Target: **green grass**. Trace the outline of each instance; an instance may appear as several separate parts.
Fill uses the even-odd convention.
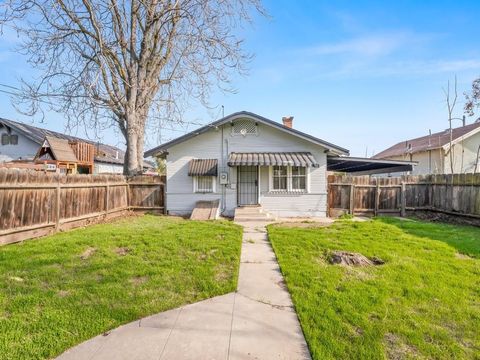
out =
[[[480,359],[480,228],[429,223],[417,221],[402,221],[385,217],[368,222],[339,221],[329,227],[301,228],[290,228],[274,225],[269,227],[269,235],[293,300],[312,355],[314,359],[407,359],[411,358],[432,359]],[[376,256],[386,261],[385,265],[368,267],[348,267],[330,264],[327,260],[329,253],[334,250],[344,250],[358,252],[368,257]]]
[[[101,333],[144,316],[235,290],[238,271],[242,229],[229,222],[194,222],[175,218],[146,215],[142,217],[132,217],[111,223],[93,226],[23,243],[0,247],[0,359],[41,359],[55,356],[72,346]]]

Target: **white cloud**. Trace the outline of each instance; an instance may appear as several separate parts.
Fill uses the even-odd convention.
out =
[[[308,52],[312,54],[321,55],[352,55],[368,57],[376,57],[389,55],[407,45],[410,43],[416,43],[421,39],[413,37],[411,34],[403,32],[395,32],[397,33],[376,34],[358,37],[333,43],[323,44],[309,48]]]

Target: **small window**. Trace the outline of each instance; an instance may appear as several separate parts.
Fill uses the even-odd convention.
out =
[[[278,191],[286,191],[287,189],[287,167],[283,166],[273,166],[273,190]]]
[[[13,145],[17,145],[18,143],[18,135],[10,135],[10,144]]]
[[[2,134],[1,139],[1,144],[4,145],[8,145],[10,142],[10,135],[6,134]]]
[[[216,178],[212,176],[195,176],[194,179],[194,192],[199,193],[211,193],[215,192],[215,180]]]
[[[306,168],[304,167],[294,166],[291,168],[292,176],[292,190],[295,191],[305,191],[306,189]]]

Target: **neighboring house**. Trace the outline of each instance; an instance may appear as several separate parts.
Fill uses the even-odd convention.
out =
[[[293,117],[283,118],[283,125],[255,114],[243,111],[230,115],[146,152],[144,156],[158,156],[166,160],[166,206],[168,213],[185,215],[191,213],[197,201],[219,201],[221,210],[224,215],[231,216],[237,206],[261,205],[267,211],[277,216],[285,217],[298,216],[327,216],[327,166],[333,166],[337,172],[347,168],[364,171],[380,166],[382,162],[363,159],[346,158],[348,150],[292,128]],[[407,166],[405,162],[389,162],[383,167],[396,166]]]
[[[373,156],[374,159],[405,160],[418,162],[418,164],[411,173],[415,175],[426,174],[448,174],[452,173],[451,157],[450,152],[450,141],[452,138],[452,143],[453,173],[467,173],[480,172],[479,154],[480,150],[480,120],[475,123],[452,129],[451,135],[449,129],[445,130],[441,132],[401,142]]]
[[[84,142],[93,145],[95,149],[93,172],[94,174],[105,173],[114,173],[123,174],[124,152],[120,149],[113,146],[87,140],[53,131],[14,121],[0,118],[0,162],[8,162],[16,160],[33,160],[47,137],[65,140],[72,142]],[[149,162],[145,162],[144,168],[153,168]]]

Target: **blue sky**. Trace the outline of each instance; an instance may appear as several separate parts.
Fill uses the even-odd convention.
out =
[[[303,1],[269,0],[263,2],[271,18],[257,17],[253,27],[244,29],[245,48],[256,56],[251,63],[249,76],[233,76],[233,84],[237,90],[236,94],[212,93],[211,104],[217,109],[207,110],[194,104],[187,111],[185,120],[206,124],[220,115],[220,105],[224,105],[226,114],[246,109],[279,122],[284,115],[293,115],[295,128],[350,149],[352,155],[364,156],[368,146],[368,156],[402,140],[428,134],[428,130],[439,131],[448,127],[447,115],[442,88],[457,75],[460,96],[469,88],[472,80],[480,74],[480,48],[478,38],[480,1]],[[16,41],[14,35],[7,33],[0,40],[0,82],[16,86],[19,76],[27,77],[33,72],[21,57],[10,50]],[[6,94],[0,93],[0,117],[32,121],[16,112]],[[147,148],[196,128],[190,125],[178,128],[175,132],[163,130],[161,136],[153,135],[147,139]],[[43,124],[35,124],[63,132],[64,126],[61,115],[49,114]],[[115,131],[107,131],[101,135],[101,141],[121,146],[122,140]],[[462,116],[463,95],[456,114]]]

